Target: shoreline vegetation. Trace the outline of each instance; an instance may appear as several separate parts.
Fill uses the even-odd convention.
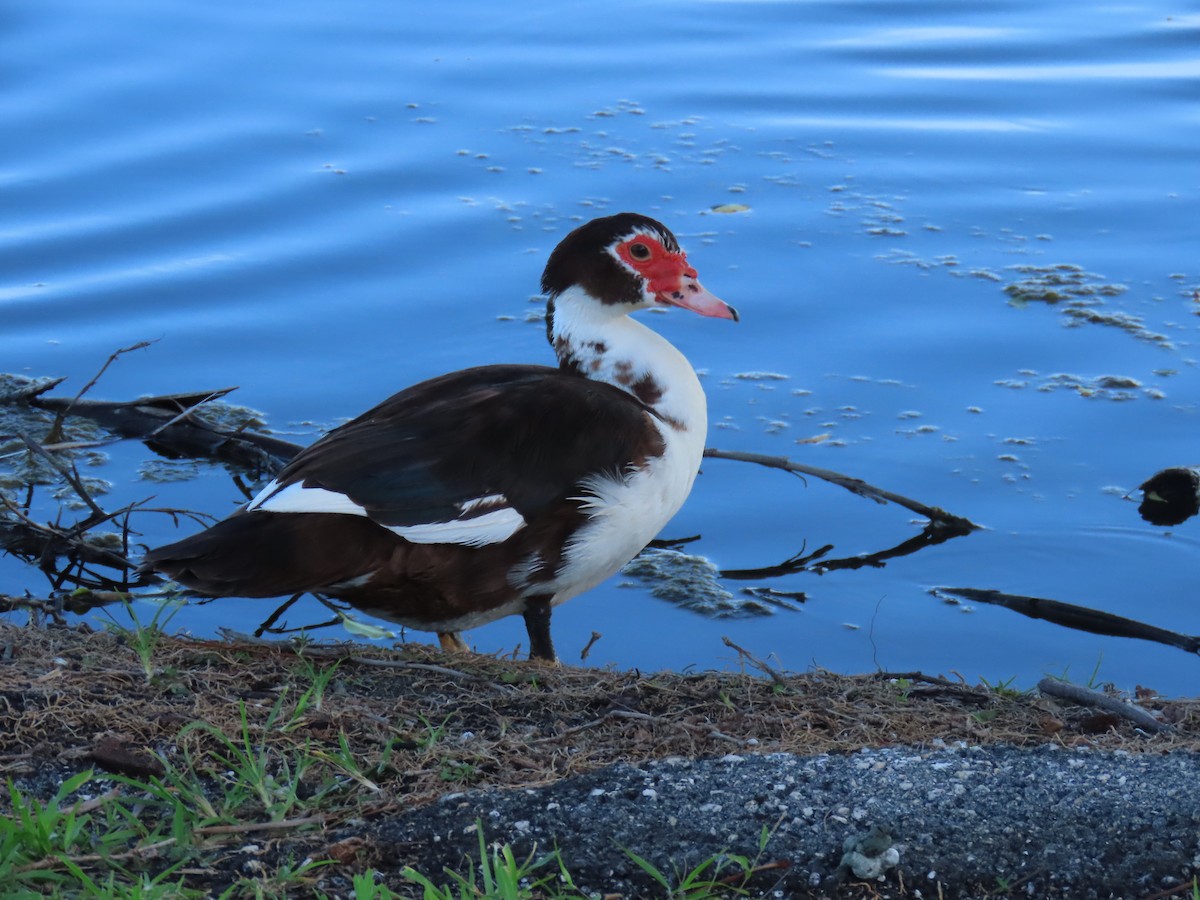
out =
[[[14,889],[60,896],[572,897],[570,847],[550,848],[536,858],[514,857],[511,847],[487,847],[453,874],[424,868],[417,848],[398,866],[373,829],[388,817],[471,789],[532,789],[620,763],[761,753],[846,754],[867,748],[997,744],[1033,748],[1049,745],[1137,753],[1200,752],[1200,699],[1167,699],[1145,691],[1093,705],[1048,694],[910,673],[786,673],[735,645],[743,671],[682,674],[583,669],[469,654],[445,654],[428,645],[376,646],[254,639],[202,640],[167,633],[154,622],[107,630],[47,625],[35,615],[29,625],[0,624],[0,768],[10,786],[0,799],[7,820],[0,843],[0,896]],[[755,896],[779,864],[755,846],[709,862],[684,891],[673,872],[657,896]],[[919,896],[901,892],[850,878],[837,897]],[[1115,701],[1160,724],[1153,732],[1113,707]]]

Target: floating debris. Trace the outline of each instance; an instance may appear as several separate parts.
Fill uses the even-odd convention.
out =
[[[1141,381],[1130,376],[1109,374],[1088,377],[1070,373],[1057,373],[1043,377],[1034,387],[1040,392],[1049,393],[1061,389],[1071,390],[1086,398],[1106,399],[1116,401],[1128,401],[1136,399],[1139,395],[1154,399],[1163,399],[1167,395],[1158,388],[1144,386]],[[994,381],[997,386],[1019,388],[1032,386],[1030,382],[1007,379]],[[1037,373],[1025,373],[1033,376]],[[1016,443],[1015,439],[1007,440]]]
[[[1129,313],[1103,311],[1080,304],[1072,303],[1062,310],[1063,314],[1069,318],[1068,327],[1078,326],[1084,323],[1106,325],[1124,330],[1140,340],[1155,344],[1165,349],[1174,349],[1174,345],[1166,335],[1148,330],[1141,317]]]
[[[769,381],[786,380],[789,376],[785,374],[765,371],[746,371],[748,372],[735,373],[734,377],[739,380],[752,381]]]
[[[201,469],[201,463],[195,460],[177,460],[153,459],[142,462],[138,468],[138,476],[139,480],[155,483],[183,482],[192,480],[199,476]]]
[[[1108,389],[1132,389],[1141,387],[1142,383],[1138,380],[1128,376],[1112,375],[1103,375],[1097,377],[1094,381],[1097,387]]]
[[[732,203],[726,203],[711,207],[710,211],[715,213],[726,214],[740,213],[749,211],[750,207],[744,204]]]
[[[647,548],[622,569],[622,573],[645,583],[653,596],[675,603],[690,610],[716,618],[742,617],[770,614],[773,609],[753,597],[736,597],[720,584],[718,568],[707,558],[664,548]]]
[[[807,594],[803,591],[783,591],[769,587],[747,587],[742,589],[741,593],[761,600],[768,604],[792,611],[800,611],[798,604],[808,601]]]
[[[1022,307],[1031,302],[1039,302],[1051,305],[1062,304],[1061,312],[1067,319],[1067,327],[1077,327],[1083,324],[1096,324],[1119,328],[1140,340],[1173,350],[1174,346],[1166,335],[1149,330],[1141,317],[1127,312],[1101,309],[1106,300],[1123,295],[1128,289],[1125,285],[1106,282],[1101,276],[1070,264],[1058,264],[1051,266],[1018,265],[1009,268],[1022,277],[1002,288],[1013,306]]]
[[[1103,283],[1103,276],[1087,272],[1077,265],[1067,264],[1057,264],[1050,266],[1019,265],[1008,267],[1023,277],[1005,286],[1004,291],[1015,306],[1022,306],[1030,302],[1040,302],[1054,304],[1074,298],[1115,297],[1126,292],[1127,287],[1120,284]]]

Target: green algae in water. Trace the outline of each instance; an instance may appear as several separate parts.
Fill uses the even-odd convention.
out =
[[[1011,305],[1020,308],[1032,302],[1059,305],[1069,327],[1077,327],[1084,324],[1094,324],[1117,328],[1130,334],[1137,339],[1168,349],[1175,347],[1166,335],[1149,330],[1141,317],[1127,312],[1103,309],[1107,300],[1120,296],[1128,290],[1125,285],[1105,282],[1102,276],[1088,272],[1078,265],[1058,264],[1050,267],[1023,265],[1008,267],[1023,277],[1003,287]]]
[[[191,481],[200,475],[202,464],[196,460],[182,460],[150,459],[142,462],[138,467],[138,480],[154,483],[165,483]]]
[[[1040,302],[1052,305],[1073,299],[1115,297],[1125,293],[1127,289],[1125,285],[1105,283],[1100,275],[1088,272],[1075,264],[1058,264],[1049,266],[1020,265],[1008,267],[1023,277],[1003,287],[1012,304],[1019,307],[1031,302]]]

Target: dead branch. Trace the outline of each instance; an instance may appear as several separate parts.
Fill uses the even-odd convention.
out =
[[[1139,727],[1152,732],[1175,732],[1175,728],[1169,724],[1161,722],[1144,709],[1094,690],[1050,677],[1045,677],[1036,686],[1043,693],[1093,708],[1098,708],[1122,717],[1132,722]]]
[[[83,486],[76,473],[63,464],[37,442],[23,432],[17,432],[17,436],[23,441],[30,451],[38,455],[51,465],[69,483],[76,494],[92,510],[93,516],[99,520],[107,519],[107,514],[94,500],[89,493]]]
[[[9,514],[14,517],[13,521],[0,520],[0,550],[31,560],[45,560],[58,556],[72,557],[84,562],[116,568],[129,568],[133,566],[129,560],[113,551],[94,546],[73,533],[48,525],[41,524],[32,520],[14,504],[5,502],[0,498]]]
[[[76,395],[74,400],[78,401],[96,384],[110,366],[122,355],[148,347],[157,341],[143,340],[129,346],[118,349],[112,353],[94,376],[83,387]]]
[[[1050,599],[1003,593],[995,590],[936,587],[929,591],[936,596],[948,595],[972,601],[1001,606],[1035,619],[1041,619],[1076,630],[1105,635],[1140,639],[1177,647],[1191,653],[1200,653],[1200,636],[1186,635],[1106,612]]]
[[[862,480],[848,476],[826,469],[804,465],[785,457],[738,451],[726,451],[709,447],[704,452],[705,457],[752,463],[793,473],[817,478],[839,486],[853,493],[881,504],[894,503],[929,519],[931,523],[954,532],[951,536],[968,533],[981,527],[964,518],[954,515],[943,510],[871,485]]]
[[[934,546],[969,533],[948,529],[931,520],[922,532],[889,549],[838,559],[827,559],[823,558],[833,549],[833,544],[826,545],[808,554],[798,554],[777,565],[744,569],[722,569],[719,574],[724,578],[740,580],[754,580],[785,575],[805,571],[812,571],[821,574],[837,570],[854,570],[867,567],[882,568],[887,560],[911,554],[927,547]]]
[[[237,388],[231,387],[194,393],[162,395],[131,401],[100,401],[37,396],[29,401],[32,407],[88,418],[122,437],[142,440],[153,450],[169,458],[200,458],[225,462],[271,475],[301,449],[301,445],[269,435],[243,429],[228,431],[210,425],[190,415],[203,403],[225,396]]]
[[[47,392],[68,379],[65,375],[53,378],[47,378],[43,380],[30,380],[24,384],[3,395],[0,401],[7,403],[20,403],[27,402],[32,398]]]
[[[620,719],[641,721],[661,725],[676,727],[688,733],[699,733],[703,736],[732,743],[739,746],[745,746],[745,741],[723,733],[706,725],[699,725],[636,711],[616,709],[612,709],[599,718],[566,729],[556,734],[534,740],[530,743],[537,744],[556,742],[567,736],[597,727],[611,719]]]
[[[788,686],[788,682],[785,676],[777,670],[735,643],[725,635],[721,638],[724,644],[737,652],[739,657],[767,675],[777,684],[784,687]]]
[[[323,814],[317,814],[312,816],[269,822],[205,826],[194,829],[193,834],[208,835],[239,834],[250,833],[258,831],[273,831],[286,830],[303,827],[310,825],[320,825],[325,823],[327,817]]]

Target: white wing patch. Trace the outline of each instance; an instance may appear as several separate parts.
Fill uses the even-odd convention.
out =
[[[505,507],[476,517],[443,522],[406,526],[386,526],[393,532],[411,542],[425,544],[440,544],[451,543],[472,546],[482,546],[505,541],[527,524],[518,511],[510,507]]]
[[[457,504],[463,514],[467,514],[479,509],[487,507],[508,507],[508,501],[504,494],[491,494]]]
[[[251,502],[246,509],[285,513],[339,513],[366,516],[367,511],[344,494],[318,487],[306,487],[300,482],[292,483],[281,489],[274,479]]]
[[[457,504],[463,516],[449,521],[403,525],[382,526],[408,541],[423,544],[459,544],[469,546],[482,546],[505,541],[527,524],[519,512],[507,504],[507,498],[501,494],[491,494]],[[282,488],[273,480],[248,505],[247,509],[278,513],[327,513],[369,516],[367,510],[344,494],[319,487],[306,487],[297,482]],[[478,515],[470,514],[482,509],[490,510]]]

